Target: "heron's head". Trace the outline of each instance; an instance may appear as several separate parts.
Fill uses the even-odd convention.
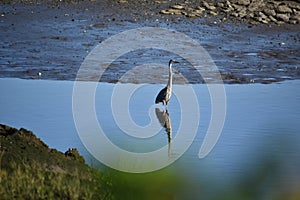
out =
[[[169,61],[169,66],[176,63],[180,63],[179,62],[172,60]]]

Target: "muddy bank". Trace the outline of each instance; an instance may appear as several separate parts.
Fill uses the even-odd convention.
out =
[[[275,23],[252,25],[253,18],[246,18],[241,21],[232,20],[231,14],[225,21],[223,14],[216,16],[208,15],[200,17],[187,17],[183,14],[162,14],[161,11],[170,9],[170,6],[179,5],[182,1],[165,2],[161,1],[104,1],[39,1],[32,3],[25,1],[21,4],[17,1],[1,5],[1,20],[0,27],[1,31],[0,54],[0,77],[36,78],[62,80],[74,80],[81,63],[91,50],[100,43],[114,35],[126,30],[146,26],[159,27],[176,30],[185,34],[196,40],[211,56],[221,73],[225,83],[267,83],[285,80],[298,79],[300,75],[299,63],[300,51],[300,29],[299,25]],[[134,66],[150,63],[160,63],[166,66],[169,59],[176,56],[165,52],[144,50],[140,52],[133,52],[123,56],[114,62],[100,81],[117,82],[123,74]],[[194,75],[193,68],[183,61],[183,66],[178,72],[182,73],[193,83],[200,83],[204,80]],[[153,74],[149,73],[149,77],[141,77],[135,76],[128,78],[128,82],[139,83],[151,83],[151,76],[158,78],[162,75],[153,70]],[[165,77],[161,77],[157,83],[165,83]],[[188,6],[197,6],[191,2]],[[138,74],[143,74],[142,68]],[[207,7],[204,12],[209,12]],[[247,9],[251,5],[246,5]]]

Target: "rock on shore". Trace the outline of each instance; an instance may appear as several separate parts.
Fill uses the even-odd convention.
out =
[[[174,5],[170,5],[168,9],[164,9],[160,11],[161,14],[168,15],[180,15],[185,16],[191,18],[198,17],[215,16],[219,15],[223,17],[223,21],[229,18],[247,21],[254,24],[259,23],[267,24],[269,23],[284,24],[282,23],[296,24],[300,24],[300,1],[297,0],[293,1],[275,1],[267,0],[269,1],[259,0],[233,0],[211,1],[210,0],[198,2],[192,1],[187,1],[183,3],[175,3]]]

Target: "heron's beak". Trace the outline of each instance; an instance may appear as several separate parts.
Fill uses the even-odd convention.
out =
[[[177,61],[173,61],[173,63],[180,63]]]

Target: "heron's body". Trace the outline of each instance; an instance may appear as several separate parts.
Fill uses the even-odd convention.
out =
[[[169,78],[167,86],[160,91],[156,98],[155,102],[156,104],[162,102],[164,106],[165,105],[167,106],[171,96],[172,92],[172,64],[174,63],[178,63],[178,62],[171,60],[170,59],[169,66]]]
[[[167,105],[171,96],[172,90],[172,88],[170,88],[166,86],[166,87],[161,90],[157,96],[155,102],[156,104],[161,102],[164,104],[162,105]]]

